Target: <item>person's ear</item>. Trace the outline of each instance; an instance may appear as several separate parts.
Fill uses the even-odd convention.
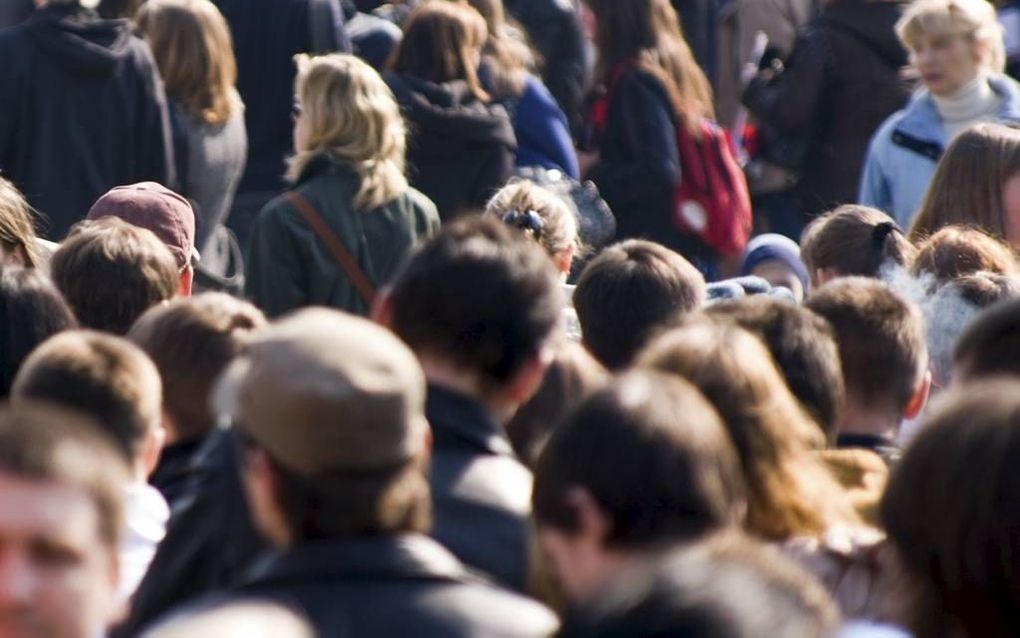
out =
[[[538,389],[542,382],[546,371],[553,359],[554,355],[552,349],[544,346],[540,351],[526,360],[510,380],[506,392],[507,399],[515,405],[520,405],[528,401]]]
[[[932,373],[930,369],[927,369],[913,395],[905,408],[903,416],[907,419],[914,419],[921,413],[927,403],[931,388],[932,382]]]
[[[580,486],[574,486],[567,489],[565,500],[567,504],[574,512],[577,523],[578,536],[595,545],[602,546],[611,531],[611,522],[588,489]]]
[[[972,44],[972,51],[974,60],[979,63],[984,63],[989,53],[989,43],[981,38],[975,38]]]
[[[146,440],[142,460],[145,477],[148,478],[155,470],[158,464],[160,456],[167,439],[167,432],[161,423],[151,428]]]
[[[370,310],[370,317],[374,322],[387,328],[392,329],[393,315],[393,307],[391,289],[387,287],[379,290],[376,295]]]
[[[275,546],[284,547],[290,543],[290,535],[282,513],[277,505],[279,490],[277,478],[268,455],[261,448],[243,450],[244,458],[242,465],[242,480],[253,523],[258,531]]]
[[[193,289],[194,271],[192,266],[188,265],[180,272],[179,281],[178,296],[183,297],[191,297]]]
[[[813,273],[811,279],[811,287],[812,291],[839,277],[840,275],[834,268],[817,268]]]

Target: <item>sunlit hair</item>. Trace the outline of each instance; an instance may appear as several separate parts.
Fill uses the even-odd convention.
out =
[[[805,229],[801,238],[801,257],[809,272],[814,285],[818,285],[818,271],[825,269],[837,276],[852,276],[879,277],[884,267],[894,266],[910,268],[917,251],[888,215],[877,209],[861,205],[847,204],[826,213],[812,221]]]
[[[663,84],[677,116],[692,133],[699,134],[700,118],[713,116],[712,92],[708,79],[698,65],[688,44],[683,38],[678,16],[669,0],[585,0],[597,18],[596,44],[599,60],[598,77],[603,81],[608,81],[615,68],[622,63],[633,63],[656,76]]]
[[[959,225],[953,225],[942,228],[919,244],[918,253],[910,273],[916,276],[927,273],[934,277],[936,285],[941,285],[962,277],[982,272],[1013,277],[1018,276],[1018,265],[1013,251],[1004,241],[977,228]]]
[[[541,221],[541,228],[537,230],[522,227],[524,232],[537,239],[549,255],[554,257],[570,248],[579,248],[578,224],[576,216],[565,201],[554,193],[528,180],[515,180],[498,190],[486,207],[486,214],[508,223],[505,218],[509,214],[526,213],[533,210]]]
[[[909,236],[915,243],[951,224],[963,224],[977,226],[1001,239],[1006,237],[1006,213],[1003,201],[1003,187],[1009,179],[1020,174],[1020,129],[996,123],[982,123],[971,127],[960,134],[950,145],[938,164],[923,202],[911,225]]]
[[[468,3],[485,19],[488,34],[483,52],[492,90],[497,94],[520,95],[524,90],[528,72],[535,69],[537,63],[535,55],[529,46],[523,31],[508,23],[503,0],[457,0]]]
[[[406,131],[398,106],[392,93],[378,73],[366,63],[351,55],[333,54],[314,58],[303,54],[295,57],[298,68],[295,92],[301,111],[303,137],[300,150],[290,161],[287,177],[296,182],[312,159],[324,153],[348,162],[361,179],[361,185],[353,203],[359,209],[372,209],[391,201],[405,192],[409,186],[405,176]]]
[[[412,11],[403,25],[404,34],[401,43],[393,55],[390,66],[395,72],[439,84],[459,80],[466,82],[472,94],[480,100],[489,101],[489,95],[481,86],[476,66],[476,56],[486,44],[488,29],[484,18],[470,5],[444,0],[427,0]]]
[[[237,71],[230,31],[225,19],[216,6],[208,0],[148,0],[139,11],[137,18],[138,25],[151,47],[168,96],[178,101],[190,116],[207,124],[223,124],[242,106],[235,90]]]
[[[811,452],[812,448],[824,446],[824,434],[801,410],[790,393],[764,345],[747,331],[728,322],[715,322],[698,316],[683,326],[659,337],[637,358],[637,365],[677,374],[694,384],[710,401],[721,415],[739,455],[748,494],[747,529],[765,539],[782,540],[798,536],[820,536],[834,524],[856,524],[859,520],[842,489]]]
[[[9,181],[0,176],[0,241],[8,251],[22,250],[25,260],[25,265],[31,267],[37,267],[41,264],[36,244],[36,235],[33,224],[31,209],[27,201],[17,188]]]
[[[909,50],[915,50],[920,37],[946,35],[963,37],[973,44],[980,43],[984,49],[983,65],[987,71],[1002,72],[1005,67],[1005,52],[1002,29],[999,24],[993,4],[984,0],[916,0],[909,5],[896,25],[896,33]]]

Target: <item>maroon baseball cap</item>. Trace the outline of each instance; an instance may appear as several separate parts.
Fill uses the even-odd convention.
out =
[[[152,231],[172,252],[180,269],[185,268],[194,259],[198,259],[199,255],[195,247],[195,216],[193,208],[186,198],[155,182],[143,182],[135,184],[115,187],[99,198],[88,212],[87,219],[93,220],[109,216],[118,217],[131,224]]]

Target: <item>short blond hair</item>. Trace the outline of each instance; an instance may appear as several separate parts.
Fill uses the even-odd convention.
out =
[[[361,185],[354,201],[356,207],[362,209],[376,208],[398,197],[408,189],[408,183],[405,174],[406,130],[398,105],[391,91],[376,71],[366,63],[351,55],[337,54],[316,57],[300,54],[294,58],[298,68],[295,86],[296,97],[301,109],[306,139],[302,142],[305,149],[291,158],[287,177],[292,181],[297,180],[313,158],[324,153],[348,162],[361,179]]]
[[[896,33],[907,48],[912,50],[916,48],[917,40],[921,35],[946,34],[958,35],[975,42],[982,42],[985,46],[985,54],[984,65],[986,70],[999,73],[1003,72],[1006,60],[1002,28],[999,24],[993,4],[985,0],[915,0],[908,7],[896,25]]]

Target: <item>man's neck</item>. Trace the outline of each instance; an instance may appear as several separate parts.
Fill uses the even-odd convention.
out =
[[[506,423],[512,416],[517,406],[508,404],[496,393],[483,391],[482,386],[478,379],[477,374],[456,366],[438,357],[419,354],[419,360],[427,380],[431,384],[439,385],[475,400],[500,424]]]
[[[852,435],[867,435],[881,437],[894,440],[900,424],[900,418],[887,410],[876,410],[857,405],[848,401],[843,410],[837,425],[837,433],[841,435],[847,434]]]

